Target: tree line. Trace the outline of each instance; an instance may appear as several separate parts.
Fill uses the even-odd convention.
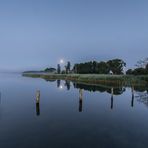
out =
[[[57,64],[57,69],[53,68],[46,68],[45,71],[48,72],[55,72],[59,74],[67,74],[71,73],[82,74],[116,74],[121,75],[119,74],[124,74],[124,70],[123,72],[124,67],[126,67],[126,63],[121,59],[117,59],[119,58],[115,59],[114,59],[106,61],[99,61],[101,62],[96,61],[92,61],[81,63],[76,63],[72,68],[69,60],[66,65],[65,65],[63,70],[61,69],[61,65],[59,64]],[[137,67],[134,69],[128,69],[126,72],[127,75],[144,75],[148,74],[148,58],[147,58],[143,60],[139,60],[135,66]]]
[[[85,62],[86,63],[75,64],[73,68],[74,73],[85,74],[109,74],[111,72],[113,74],[123,74],[123,69],[126,65],[126,63],[121,59],[112,59],[114,60],[110,60],[106,62],[104,61],[99,62],[95,61]]]
[[[143,59],[145,60],[139,60],[135,66],[137,67],[134,69],[128,69],[126,72],[126,74],[131,75],[144,75],[148,74],[148,58]]]

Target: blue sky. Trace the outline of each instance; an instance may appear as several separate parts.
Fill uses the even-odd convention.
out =
[[[58,62],[62,57],[65,61],[69,60],[73,63],[92,60],[106,60],[114,58],[121,58],[127,62],[127,67],[129,68],[134,66],[137,60],[148,57],[148,0],[0,0],[0,70],[11,70],[15,71],[35,69],[39,69],[52,66],[56,67]]]

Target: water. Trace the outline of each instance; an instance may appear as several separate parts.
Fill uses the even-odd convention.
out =
[[[147,91],[138,92],[140,90],[133,90],[133,94],[131,88],[124,88],[116,89],[90,86],[79,84],[75,84],[63,81],[46,81],[42,79],[27,78],[17,74],[1,74],[0,77],[0,148],[39,148],[43,147],[50,148],[112,148],[147,148],[148,144],[148,104]],[[40,94],[39,103],[36,103],[37,90]]]

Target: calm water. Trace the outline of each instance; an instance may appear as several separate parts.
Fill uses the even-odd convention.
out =
[[[148,102],[147,91],[140,92],[137,90],[133,90],[133,94],[131,88],[125,88],[113,89],[100,87],[81,85],[83,84],[75,84],[63,81],[46,81],[42,79],[35,78],[37,79],[22,77],[21,75],[13,74],[0,74],[0,148],[53,148],[120,148],[148,148]],[[36,103],[36,93],[38,89],[40,92],[40,103]]]

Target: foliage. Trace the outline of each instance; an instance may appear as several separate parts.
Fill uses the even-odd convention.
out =
[[[110,60],[106,62],[102,61],[101,62],[93,61],[87,62],[85,63],[75,64],[73,70],[75,73],[84,74],[90,74],[88,73],[93,74],[91,73],[96,74],[108,74],[111,69],[113,73],[116,74],[123,74],[123,67],[127,65],[126,64],[123,60],[119,59],[112,59],[114,60]]]
[[[114,60],[109,60],[107,63],[109,67],[109,68],[113,73],[114,74],[123,74],[123,69],[126,65],[126,64],[123,60],[119,59],[112,59]]]
[[[133,74],[133,70],[132,69],[128,69],[126,72],[127,75],[132,75]]]
[[[43,71],[48,72],[55,72],[57,70],[54,68],[47,68]]]
[[[145,60],[139,60],[135,66],[139,68],[146,68],[146,67],[148,63],[148,58],[143,59]]]
[[[135,70],[130,69],[126,71],[126,74],[131,75],[144,75],[148,74],[148,58],[144,59],[146,60],[140,60],[138,61],[136,66],[139,67],[134,69]]]
[[[57,73],[60,74],[61,72],[61,67],[59,63],[57,66]]]
[[[65,67],[66,74],[70,73],[71,63],[68,61],[66,66]]]
[[[131,75],[144,75],[148,74],[148,70],[144,68],[137,68],[133,70],[130,69],[126,71],[126,74]]]

